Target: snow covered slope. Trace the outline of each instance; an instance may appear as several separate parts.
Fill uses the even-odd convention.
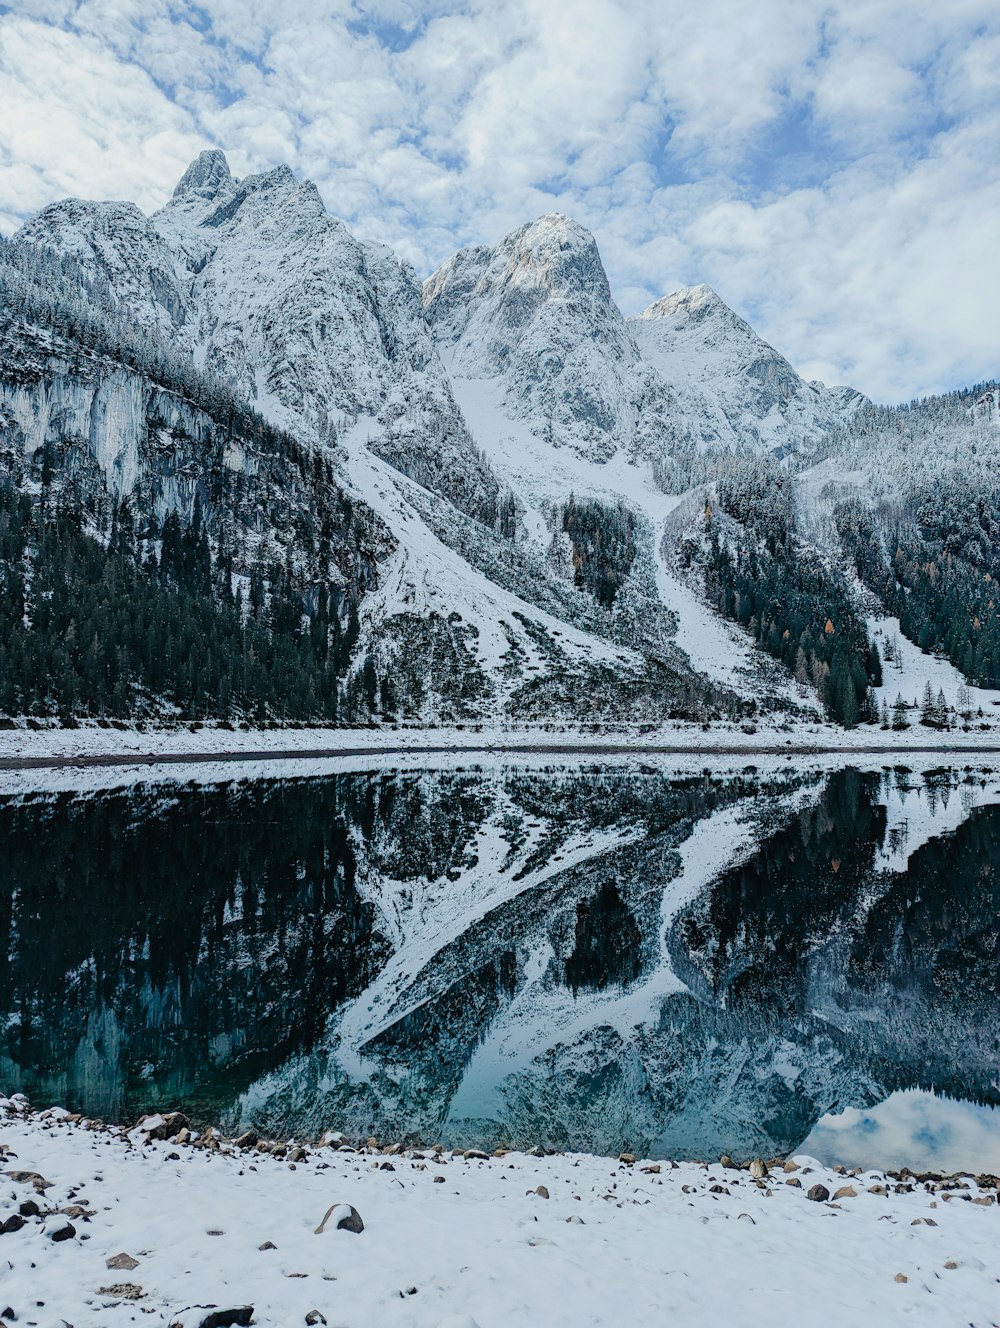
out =
[[[325,1322],[404,1328],[597,1328],[614,1322],[644,1328],[663,1323],[665,1302],[678,1322],[695,1325],[737,1321],[749,1328],[817,1328],[832,1322],[886,1325],[988,1324],[994,1320],[997,1274],[995,1193],[969,1176],[960,1181],[966,1202],[948,1202],[873,1170],[847,1177],[802,1154],[793,1164],[799,1187],[788,1186],[778,1163],[764,1184],[736,1167],[634,1163],[583,1155],[478,1157],[407,1148],[386,1159],[377,1148],[308,1147],[295,1163],[224,1139],[144,1142],[151,1131],[87,1128],[58,1107],[37,1114],[20,1098],[1,1102],[4,1140],[15,1160],[3,1182],[4,1218],[28,1201],[40,1211],[4,1236],[4,1300],[21,1321],[92,1328],[141,1323],[157,1328],[252,1322],[262,1328]],[[316,1234],[332,1203],[356,1208],[364,1230],[336,1229],[337,1214]]]

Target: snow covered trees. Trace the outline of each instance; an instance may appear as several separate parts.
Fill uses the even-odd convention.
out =
[[[636,555],[635,520],[630,510],[622,503],[612,506],[590,499],[577,499],[572,494],[562,510],[561,527],[571,540],[574,576],[577,586],[588,590],[600,604],[609,609],[630,572]]]
[[[860,721],[877,722],[878,715],[868,689],[881,684],[881,661],[842,579],[797,537],[792,509],[789,477],[772,458],[736,462],[729,476],[717,486],[722,511],[740,523],[737,529],[722,536],[710,516],[704,561],[708,593],[721,613],[746,625],[757,642],[770,654],[783,662],[800,683],[811,682],[831,717],[849,728]]]

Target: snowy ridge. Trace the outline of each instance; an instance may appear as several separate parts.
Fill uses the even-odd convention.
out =
[[[846,424],[865,398],[848,388],[827,389],[822,383],[804,381],[783,356],[766,343],[705,284],[669,294],[627,322],[644,358],[655,367],[674,392],[688,428],[702,450],[725,445],[735,450],[767,451],[780,456],[808,455],[828,431]]]

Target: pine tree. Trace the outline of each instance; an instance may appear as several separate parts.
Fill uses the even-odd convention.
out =
[[[935,700],[929,679],[925,685],[920,710],[920,723],[927,726],[936,726]]]
[[[903,730],[909,728],[909,723],[907,713],[907,706],[901,694],[899,692],[893,707],[892,730]]]

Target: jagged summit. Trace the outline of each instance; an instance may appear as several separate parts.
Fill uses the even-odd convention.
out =
[[[535,433],[596,460],[607,460],[621,447],[632,448],[643,403],[649,398],[648,376],[621,314],[614,304],[596,240],[584,226],[561,214],[550,213],[513,230],[495,247],[476,246],[460,250],[424,283],[424,313],[456,378],[491,381],[507,416],[526,421]]]
[[[683,313],[694,316],[715,312],[725,312],[737,318],[714,289],[706,284],[702,283],[679,289],[662,297],[650,305],[637,316],[640,319],[653,319],[670,317],[679,313]]]
[[[175,200],[183,199],[194,195],[209,200],[214,199],[223,187],[237,183],[232,175],[225,155],[220,149],[209,149],[201,152],[189,166],[175,188],[171,197]]]
[[[537,286],[557,295],[570,293],[598,295],[601,299],[610,299],[610,288],[594,236],[584,226],[562,214],[551,212],[509,233],[498,247],[496,253],[507,260],[507,268],[503,275],[511,284]]]
[[[441,345],[455,344],[474,321],[484,302],[503,305],[501,322],[513,327],[525,327],[550,298],[596,299],[603,304],[610,304],[610,288],[594,236],[587,229],[564,214],[550,213],[511,231],[493,248],[484,245],[466,246],[446,261],[424,284],[424,309]]]

